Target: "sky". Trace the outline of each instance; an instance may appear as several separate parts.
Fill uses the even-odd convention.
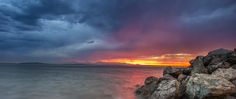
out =
[[[38,62],[61,63],[73,62],[84,63],[122,63],[148,65],[188,65],[188,61],[199,55],[205,55],[209,51],[218,48],[225,48],[232,49],[236,47],[236,0],[0,0],[0,62],[8,62],[12,63],[19,62]]]

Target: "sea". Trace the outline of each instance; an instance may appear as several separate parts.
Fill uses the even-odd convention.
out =
[[[154,67],[132,66],[99,66],[83,65],[55,64],[0,64],[0,99],[135,99],[134,91],[137,85],[142,85],[146,77],[153,76],[159,77],[162,76],[163,67]]]

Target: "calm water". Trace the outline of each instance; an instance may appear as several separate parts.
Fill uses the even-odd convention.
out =
[[[136,84],[142,84],[144,79],[149,76],[153,75],[154,76],[160,76],[162,72],[162,68],[140,68],[118,67],[93,67],[63,66],[27,65],[14,65],[4,64],[6,65],[0,64],[0,99],[135,99],[133,92]]]

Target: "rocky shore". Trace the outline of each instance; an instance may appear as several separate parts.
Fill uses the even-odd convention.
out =
[[[144,85],[138,86],[135,92],[137,99],[236,99],[236,49],[232,50],[223,49],[217,49],[213,51],[209,52],[207,56],[198,56],[194,59],[190,61],[190,66],[186,68],[180,68],[166,67],[163,72],[163,77],[159,78],[153,76],[148,78],[144,81]]]

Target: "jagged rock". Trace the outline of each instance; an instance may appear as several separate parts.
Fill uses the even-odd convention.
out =
[[[208,71],[208,73],[212,73],[213,72],[219,68],[230,68],[230,64],[226,62],[220,62],[220,63],[212,65],[210,65],[206,67]]]
[[[232,51],[227,49],[219,48],[221,49],[217,49],[209,52],[208,55],[209,56],[216,56],[214,55],[219,56],[224,56],[228,54],[234,52]]]
[[[152,83],[157,83],[158,82],[158,78],[153,76],[149,76],[151,77],[146,78],[144,84],[147,85],[151,84]]]
[[[170,80],[164,80],[159,83],[158,86],[150,98],[151,99],[176,99],[179,95],[178,96],[179,91],[178,93],[180,83],[176,80],[172,80],[174,79]]]
[[[232,80],[236,79],[236,70],[232,68],[225,69],[222,68],[218,69],[211,74],[217,77],[222,77],[228,80]]]
[[[190,77],[188,82],[187,84],[186,93],[187,93],[189,98],[192,99],[206,99],[210,98],[210,99],[214,97],[223,97],[227,95],[229,95],[235,92],[236,91],[236,87],[232,83],[225,79],[220,77],[216,77],[211,75],[205,74],[196,74],[191,77]]]
[[[193,74],[198,73],[208,73],[208,72],[204,65],[203,60],[204,57],[202,56],[198,56],[198,57],[190,62],[193,69],[191,73]]]
[[[144,81],[145,85],[137,88],[135,92],[136,96],[143,98],[145,98],[150,97],[150,96],[155,90],[157,88],[158,78],[151,76],[152,77],[148,77],[145,81],[145,83]]]
[[[178,75],[182,74],[183,70],[184,69],[179,68],[167,67],[165,69],[164,67],[163,75],[168,74],[176,78],[178,77]]]
[[[208,55],[204,57],[203,61],[205,66],[211,65],[215,65],[218,64],[218,63],[223,61],[226,60],[230,53],[234,52],[233,51],[221,48],[222,49],[217,49],[208,53]]]

